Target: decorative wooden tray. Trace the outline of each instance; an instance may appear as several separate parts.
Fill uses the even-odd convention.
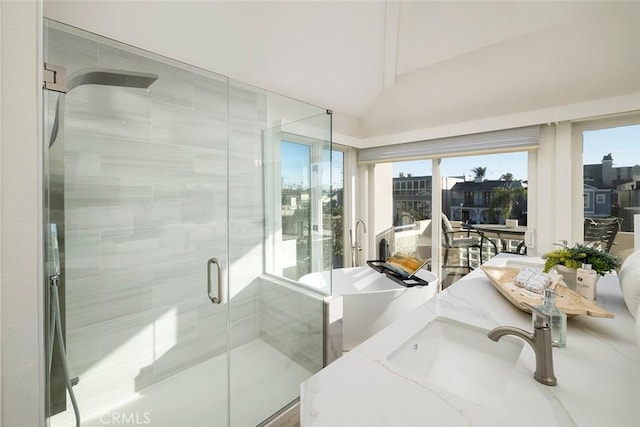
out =
[[[542,304],[543,297],[528,291],[524,290],[513,283],[513,280],[520,270],[518,268],[500,267],[481,266],[481,268],[497,290],[510,302],[518,308],[526,312],[530,312],[530,310],[520,304],[526,302],[534,306]],[[603,318],[613,318],[615,315],[598,306],[593,302],[581,296],[581,295],[561,284],[551,285],[557,294],[555,301],[557,308],[569,316],[584,315]]]

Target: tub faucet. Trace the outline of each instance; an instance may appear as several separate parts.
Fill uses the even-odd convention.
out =
[[[521,338],[531,345],[534,351],[536,359],[536,369],[533,376],[536,380],[545,385],[554,386],[558,383],[554,374],[552,352],[552,344],[550,322],[549,316],[527,303],[521,304],[531,310],[534,315],[534,330],[532,334],[522,329],[510,326],[503,326],[495,328],[488,333],[488,337],[497,342],[503,335],[514,335]]]
[[[355,237],[352,233],[352,230],[350,230],[351,249],[352,261],[352,266],[355,267],[359,265],[359,252],[363,250],[358,241],[358,225],[362,225],[363,233],[367,233],[365,224],[363,220],[357,220],[355,228]]]

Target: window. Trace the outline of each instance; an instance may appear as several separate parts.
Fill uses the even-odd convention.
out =
[[[281,141],[282,194],[282,204],[281,217],[282,225],[283,257],[288,260],[284,265],[283,276],[296,280],[311,271],[309,261],[311,253],[311,207],[310,202],[311,180],[311,145],[287,141]]]
[[[473,206],[474,202],[474,193],[472,192],[465,192],[464,195],[464,204],[468,205],[469,206]]]
[[[584,216],[592,218],[617,217],[620,222],[620,232],[634,232],[634,226],[633,215],[640,213],[640,146],[640,123],[620,126],[609,127],[593,130],[586,130],[582,133],[583,141],[583,156]]]
[[[442,211],[452,221],[459,221],[470,224],[505,224],[505,219],[517,219],[520,225],[527,225],[527,196],[528,152],[523,152],[448,158],[441,160],[442,198]],[[442,269],[441,275],[444,288],[457,280],[467,271],[466,267],[475,268],[482,262],[494,256],[496,252],[505,250],[515,252],[524,244],[521,237],[495,233],[486,230],[483,235],[495,243],[495,247],[485,242],[481,253],[478,247],[448,249],[441,252],[441,264],[448,267]]]
[[[414,161],[393,163],[392,179],[394,187],[397,183],[411,175],[411,180],[407,182],[408,191],[393,195],[393,224],[389,224],[389,228],[376,236],[376,249],[383,238],[388,242],[390,250],[394,252],[403,252],[424,259],[431,259],[431,251],[430,226],[432,217],[431,206],[431,160],[426,161]]]

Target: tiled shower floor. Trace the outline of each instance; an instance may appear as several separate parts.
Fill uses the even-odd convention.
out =
[[[92,427],[110,425],[149,425],[155,427],[198,426],[225,426],[227,409],[226,388],[227,375],[226,364],[227,355],[222,354],[141,391],[137,397],[116,407],[106,408],[99,413],[83,414],[81,400],[79,404],[83,427]],[[273,413],[273,408],[283,407],[298,396],[300,383],[312,374],[259,338],[233,350],[231,354],[231,420],[233,426],[255,426]],[[52,417],[50,427],[75,427],[72,409]]]

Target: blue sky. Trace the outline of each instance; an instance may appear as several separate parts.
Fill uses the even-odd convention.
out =
[[[605,154],[612,153],[614,167],[619,166],[629,166],[640,165],[640,125],[633,125],[631,126],[618,127],[592,131],[586,131],[583,136],[584,140],[584,148],[583,163],[588,164],[600,163]]]
[[[305,144],[282,141],[282,157],[281,162],[283,187],[291,187],[300,185],[304,188],[309,187],[310,146]],[[341,188],[343,185],[343,152],[334,151],[334,156],[332,166],[332,174],[323,174],[323,186],[328,187],[331,179],[334,188]],[[328,161],[328,150],[326,150],[323,161],[325,168]]]
[[[310,146],[305,144],[294,143],[286,141],[282,141],[282,155],[281,162],[283,186],[286,187],[301,185],[304,189],[310,186],[309,178],[310,174],[309,168],[310,160]]]

